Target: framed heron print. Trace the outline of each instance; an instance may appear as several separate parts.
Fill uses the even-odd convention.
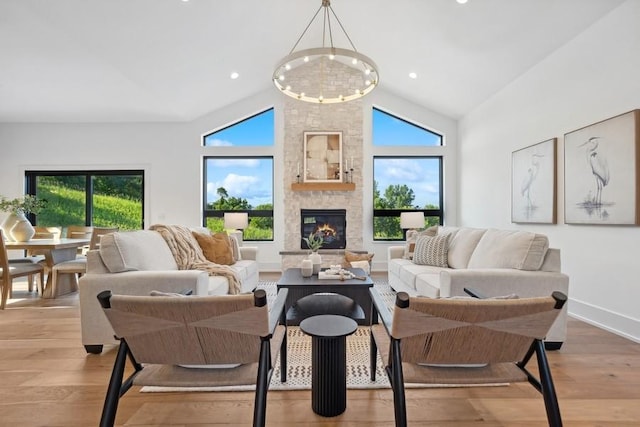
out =
[[[634,110],[565,134],[564,138],[565,208],[565,222],[575,224],[636,225],[640,224],[638,204],[640,197],[638,166],[640,155],[640,110]]]
[[[303,182],[342,182],[342,132],[304,132],[304,169]]]
[[[513,152],[512,157],[512,204],[511,211],[513,223],[541,223],[556,224],[556,178],[557,174],[556,155],[557,139],[553,138]]]

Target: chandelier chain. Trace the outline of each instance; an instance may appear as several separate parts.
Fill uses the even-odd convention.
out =
[[[313,22],[320,11],[324,6],[322,4],[315,13],[311,19],[302,33],[299,37],[289,53],[290,54],[292,54],[295,50],[297,46],[300,42]]]
[[[331,6],[329,4],[329,8],[331,12],[335,18],[346,37],[349,42],[349,43],[354,51],[357,52],[357,50],[355,46],[341,22],[337,15]],[[333,43],[332,46],[333,48]]]

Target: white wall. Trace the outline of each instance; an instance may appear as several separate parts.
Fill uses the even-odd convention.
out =
[[[459,128],[459,223],[470,226],[524,229],[547,234],[553,247],[561,248],[563,269],[570,277],[570,314],[640,342],[640,298],[638,250],[640,242],[640,226],[564,225],[563,134],[579,128],[640,107],[640,1],[629,0],[554,53],[461,120]],[[517,225],[510,222],[511,172],[511,152],[548,139],[558,137],[558,225]]]

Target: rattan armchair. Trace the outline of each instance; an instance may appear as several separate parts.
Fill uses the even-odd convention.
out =
[[[100,427],[114,426],[119,399],[133,386],[200,387],[246,385],[256,385],[253,421],[253,426],[265,426],[267,392],[277,354],[280,352],[281,380],[286,382],[286,326],[279,323],[284,317],[284,304],[288,290],[280,290],[269,311],[265,290],[260,289],[251,294],[216,296],[191,296],[187,297],[111,295],[111,291],[104,291],[97,296],[120,342],[102,413]],[[127,358],[133,363],[134,371],[127,379],[123,380]],[[211,365],[228,365],[223,367]]]
[[[556,292],[548,297],[513,299],[435,299],[423,297],[410,297],[404,292],[397,293],[395,306],[392,312],[375,289],[370,289],[374,308],[378,313],[382,323],[371,326],[371,378],[375,381],[375,361],[379,350],[393,390],[396,426],[407,426],[407,415],[404,389],[406,383],[451,384],[476,384],[530,382],[543,396],[549,426],[562,426],[561,415],[543,342],[544,338],[566,301],[564,293]],[[535,353],[538,367],[538,377],[534,375],[525,367]]]

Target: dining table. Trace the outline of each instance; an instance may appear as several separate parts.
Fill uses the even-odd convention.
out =
[[[16,250],[39,251],[44,254],[46,266],[50,272],[54,265],[67,261],[75,259],[79,248],[89,245],[91,239],[85,238],[60,238],[58,239],[33,239],[23,242],[19,242],[13,241],[5,243],[7,250]],[[44,288],[42,298],[54,298],[58,296],[78,291],[78,279],[76,275],[69,274],[59,275],[56,288],[56,295],[52,295],[52,274],[48,274]]]

